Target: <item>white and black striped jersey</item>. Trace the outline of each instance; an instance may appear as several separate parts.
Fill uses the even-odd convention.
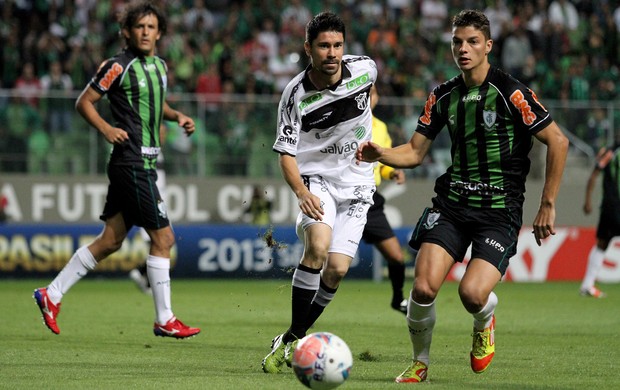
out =
[[[372,118],[369,100],[369,92],[377,77],[376,63],[367,56],[344,55],[342,62],[342,79],[337,84],[318,91],[307,76],[309,67],[292,79],[283,92],[279,105],[277,125],[277,137],[272,149],[279,153],[295,156],[301,175],[318,175],[330,181],[347,185],[374,184],[373,164],[364,162],[356,164],[355,153],[360,143],[371,139]]]

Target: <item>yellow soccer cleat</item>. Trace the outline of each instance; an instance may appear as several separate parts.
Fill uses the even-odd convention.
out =
[[[417,383],[425,381],[427,377],[428,368],[426,364],[417,360],[413,361],[412,365],[408,368],[395,379],[395,382],[400,383]]]
[[[471,368],[476,373],[482,373],[488,368],[494,356],[495,348],[494,340],[495,322],[495,316],[493,315],[490,326],[481,331],[474,330],[473,335],[472,349],[470,355]]]
[[[272,341],[272,351],[263,359],[262,364],[262,368],[265,373],[270,373],[274,374],[280,372],[282,367],[285,363],[285,350],[286,344],[282,340],[285,334],[282,334],[275,337]]]

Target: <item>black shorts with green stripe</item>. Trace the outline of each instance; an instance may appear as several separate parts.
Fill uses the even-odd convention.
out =
[[[156,184],[157,174],[155,169],[146,169],[140,166],[109,164],[108,169],[108,177],[110,182],[103,212],[99,219],[104,221],[120,212],[123,216],[127,230],[135,225],[148,229],[160,229],[170,225],[167,214],[167,210]]]
[[[510,258],[516,254],[518,238],[522,223],[522,208],[506,208],[500,209],[463,207],[453,201],[440,199],[436,197],[433,200],[433,207],[425,209],[414,230],[409,244],[413,249],[418,250],[423,242],[434,243],[445,249],[456,262],[462,262],[470,245],[472,246],[471,258],[480,258],[492,264],[504,275],[508,266]]]

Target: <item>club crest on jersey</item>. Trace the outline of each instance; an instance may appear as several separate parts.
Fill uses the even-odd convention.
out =
[[[484,124],[487,130],[489,130],[493,128],[495,124],[497,115],[495,111],[488,110],[484,110],[483,113],[483,118]]]
[[[357,103],[357,108],[360,110],[365,110],[368,106],[368,94],[365,92],[355,97],[355,99]]]
[[[436,211],[431,211],[427,216],[426,220],[423,224],[423,227],[428,230],[429,230],[435,227],[440,216],[440,213]]]

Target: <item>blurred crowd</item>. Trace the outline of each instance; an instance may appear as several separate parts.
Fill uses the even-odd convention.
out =
[[[609,0],[527,0],[523,1],[499,0],[262,0],[258,1],[228,0],[176,0],[158,2],[168,15],[168,32],[159,42],[158,53],[169,64],[169,90],[173,93],[198,93],[210,98],[217,94],[278,95],[291,78],[306,66],[307,60],[303,52],[306,22],[316,13],[328,9],[341,15],[347,24],[347,53],[370,55],[378,65],[380,78],[377,86],[382,96],[407,97],[423,100],[434,86],[458,73],[450,54],[450,17],[462,8],[483,9],[490,20],[494,45],[491,62],[503,68],[533,88],[543,100],[616,102],[620,95],[620,2]],[[42,92],[61,94],[82,89],[104,59],[117,53],[122,47],[117,20],[125,2],[118,0],[0,0],[1,11],[0,24],[0,88],[18,91],[32,109],[36,112]],[[66,128],[71,104],[60,100],[53,116],[48,113],[43,119],[45,132],[59,132]],[[592,145],[599,144],[606,118],[603,110],[603,119],[593,116],[592,124],[585,124],[578,135]],[[14,117],[6,100],[0,100],[0,123]],[[35,115],[28,108],[18,114],[24,117],[24,129],[12,130],[23,135]]]

